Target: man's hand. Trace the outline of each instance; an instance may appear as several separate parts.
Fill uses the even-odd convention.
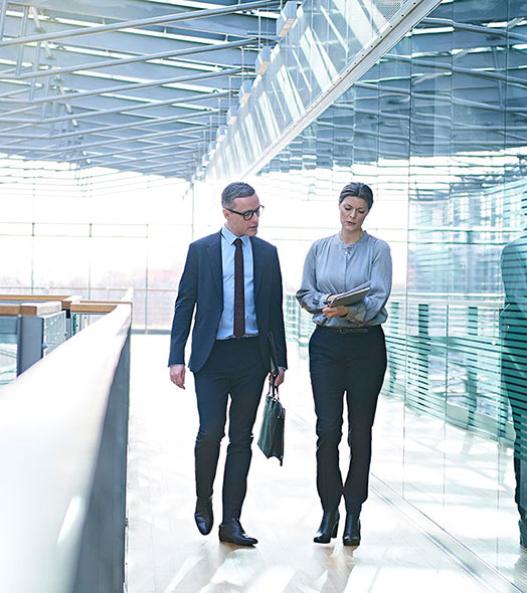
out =
[[[322,310],[323,315],[328,318],[341,317],[345,317],[348,313],[348,307],[341,305],[340,306],[334,307],[329,306],[325,306]]]
[[[185,364],[176,364],[169,367],[170,379],[176,386],[182,389],[185,389]]]
[[[285,378],[285,369],[283,368],[279,368],[278,375],[277,374],[275,378],[274,376],[274,384],[277,388],[278,387],[284,382]],[[273,381],[273,377],[271,373],[269,376],[270,381]]]

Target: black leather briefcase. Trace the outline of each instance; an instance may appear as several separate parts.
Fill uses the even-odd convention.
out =
[[[264,405],[263,418],[258,441],[258,446],[267,458],[276,457],[279,461],[281,466],[283,463],[284,451],[285,409],[279,400],[278,389],[271,380],[269,383],[269,390],[266,396]]]

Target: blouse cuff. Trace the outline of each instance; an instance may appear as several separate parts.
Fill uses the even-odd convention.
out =
[[[315,301],[317,304],[318,310],[322,310],[326,305],[327,307],[327,301],[330,295],[332,294],[318,293],[317,294],[317,298]]]
[[[363,323],[365,319],[366,315],[366,305],[363,303],[357,303],[359,304],[352,305],[348,307],[348,313],[346,317],[351,323]]]

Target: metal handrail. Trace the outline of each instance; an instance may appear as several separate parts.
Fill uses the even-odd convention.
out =
[[[125,426],[128,410],[128,352],[131,321],[131,305],[121,303],[114,310],[68,340],[21,375],[13,382],[0,390],[0,469],[3,485],[0,491],[0,557],[0,591],[15,591],[19,593],[70,593],[89,589],[79,576],[87,562],[80,556],[86,545],[86,531],[90,529],[90,509],[93,505],[95,483],[99,480],[100,450],[106,450],[103,442],[116,381],[116,374],[120,375],[122,384],[118,390],[125,418],[120,418],[121,426]],[[123,359],[126,367],[124,374],[120,369]]]

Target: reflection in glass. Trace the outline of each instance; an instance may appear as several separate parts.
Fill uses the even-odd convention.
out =
[[[501,317],[502,343],[502,354],[501,365],[503,388],[511,406],[515,435],[514,447],[515,499],[519,514],[520,542],[523,547],[527,547],[527,475],[526,471],[527,455],[527,228],[525,228],[521,236],[507,244],[503,250],[501,260],[502,277],[505,290],[505,303]],[[527,197],[521,204],[527,216]]]
[[[523,516],[527,473],[520,470],[527,459],[524,418],[527,401],[527,323],[511,318],[512,286],[525,279],[527,257],[523,252],[521,203],[527,172],[525,1],[518,0],[478,2],[456,0],[440,4],[423,22],[393,48],[264,169],[260,182],[279,192],[281,220],[276,216],[270,199],[266,226],[275,226],[273,239],[278,243],[289,293],[301,259],[290,248],[295,239],[306,252],[309,239],[334,232],[329,216],[333,189],[355,178],[367,181],[379,197],[367,230],[389,238],[394,262],[394,285],[386,328],[389,362],[381,408],[392,411],[382,428],[390,432],[389,444],[377,443],[373,472],[522,589],[527,592],[527,564],[520,559],[515,492]],[[305,347],[310,335],[302,313],[295,313],[288,296],[287,319],[290,338]],[[296,200],[302,202],[302,230],[297,222],[288,205]],[[506,263],[513,250],[516,264]]]

